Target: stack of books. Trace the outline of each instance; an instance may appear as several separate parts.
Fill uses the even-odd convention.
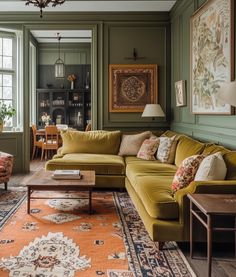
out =
[[[80,170],[55,170],[52,175],[52,178],[55,179],[81,179],[82,176]]]

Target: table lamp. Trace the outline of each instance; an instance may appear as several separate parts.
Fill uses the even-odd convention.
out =
[[[153,121],[155,117],[165,117],[165,115],[160,105],[158,104],[146,104],[146,105],[142,114],[142,117],[152,117]]]
[[[231,105],[236,107],[236,81],[232,81],[234,82],[228,82],[222,83],[222,84],[218,91],[219,95],[219,97],[227,103]]]

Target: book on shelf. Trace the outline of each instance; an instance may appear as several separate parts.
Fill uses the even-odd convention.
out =
[[[52,175],[52,178],[57,179],[81,179],[82,176],[80,170],[55,170]]]

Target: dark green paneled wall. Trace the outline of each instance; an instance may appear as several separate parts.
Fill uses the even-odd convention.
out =
[[[190,111],[190,35],[190,18],[194,11],[198,9],[206,0],[179,0],[172,10],[171,13],[171,28],[172,50],[172,79],[171,96],[172,114],[171,129],[180,132],[182,132],[200,139],[208,141],[214,141],[225,145],[236,150],[236,119],[235,115],[229,116],[225,116],[219,115],[215,116],[207,115],[193,115]],[[187,107],[176,107],[174,85],[174,83],[179,80],[186,80],[187,88]]]

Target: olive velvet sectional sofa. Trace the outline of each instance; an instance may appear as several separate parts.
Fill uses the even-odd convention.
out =
[[[174,240],[180,242],[185,241],[189,241],[189,202],[187,196],[188,193],[236,193],[236,152],[229,150],[222,146],[211,143],[203,143],[185,135],[178,134],[171,131],[166,131],[163,135],[169,137],[178,136],[178,140],[175,152],[175,156],[173,164],[162,163],[156,160],[143,160],[133,155],[129,156],[122,156],[118,155],[122,141],[122,133],[119,131],[92,131],[88,132],[70,131],[62,132],[63,145],[54,157],[46,163],[46,170],[67,169],[95,170],[96,174],[96,186],[106,188],[125,188],[130,196],[152,240],[162,242]],[[181,163],[184,159],[193,155],[200,154],[208,155],[221,151],[227,168],[227,174],[225,180],[217,181],[194,181],[188,186],[173,193],[171,185],[176,172]],[[145,132],[144,139],[151,136],[151,132]],[[198,234],[201,241],[203,236]]]

